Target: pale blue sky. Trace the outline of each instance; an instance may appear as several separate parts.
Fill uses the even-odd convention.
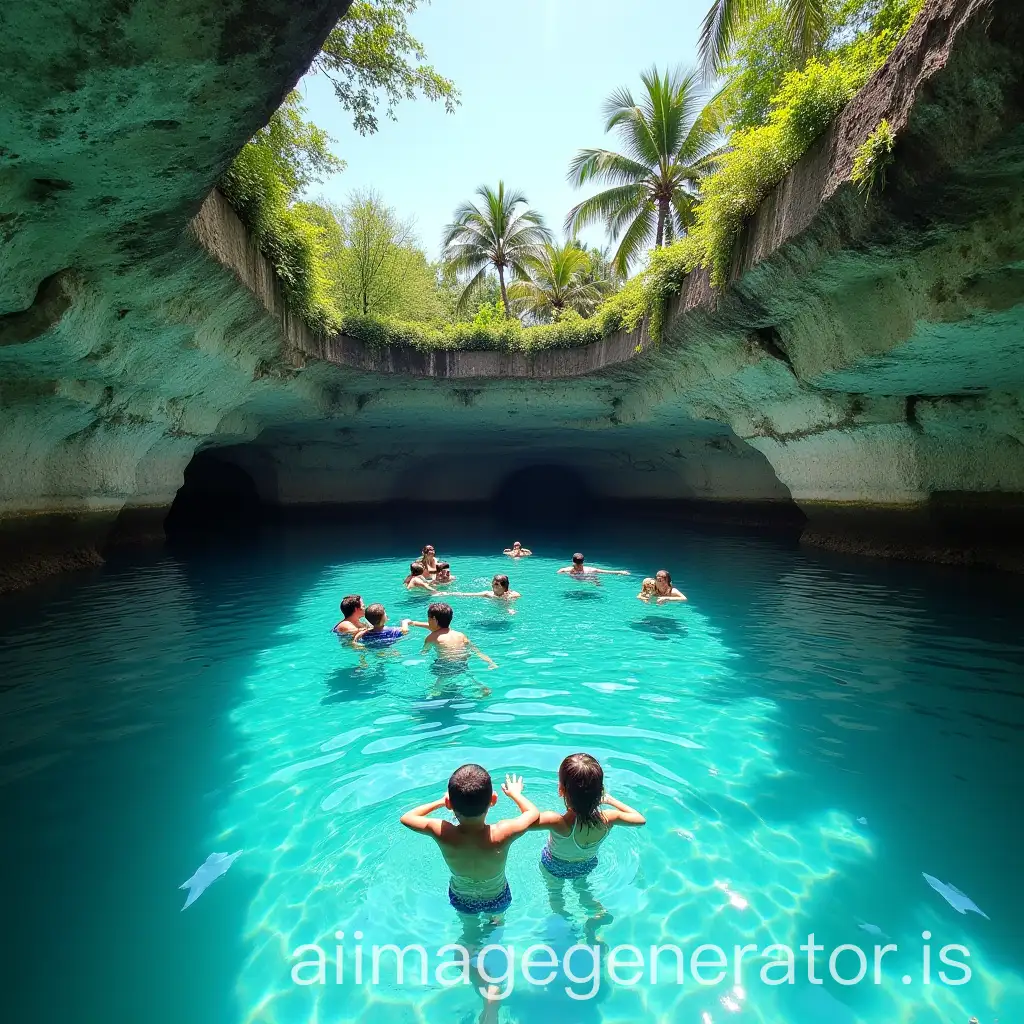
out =
[[[311,192],[341,203],[352,190],[373,188],[403,217],[415,220],[417,238],[432,258],[438,256],[442,231],[458,204],[468,199],[479,184],[496,185],[499,178],[522,191],[560,237],[566,212],[586,193],[574,191],[565,178],[574,151],[584,147],[617,148],[613,136],[604,136],[601,112],[604,99],[615,87],[628,86],[636,95],[642,89],[638,73],[655,62],[660,67],[694,64],[696,41],[708,0],[527,0],[501,4],[493,0],[435,0],[412,15],[410,28],[426,47],[429,62],[458,85],[463,100],[453,115],[446,115],[443,105],[420,99],[399,104],[396,122],[381,116],[379,132],[363,138],[352,129],[350,117],[336,104],[329,83],[321,76],[308,76],[301,85],[310,117],[335,136],[334,152],[347,161],[347,169]],[[583,236],[588,243],[603,244],[604,231],[595,227]]]

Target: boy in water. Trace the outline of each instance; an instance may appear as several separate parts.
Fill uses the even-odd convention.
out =
[[[340,609],[343,617],[332,630],[339,635],[353,635],[366,628],[368,624],[364,618],[364,606],[360,595],[347,595],[341,600]]]
[[[508,575],[498,574],[493,577],[491,590],[476,592],[455,592],[449,596],[462,597],[478,597],[494,599],[509,602],[517,599],[521,596],[519,592],[511,590]]]
[[[400,818],[402,825],[435,840],[450,871],[449,902],[461,917],[465,947],[472,951],[478,950],[485,932],[479,915],[487,915],[492,928],[501,922],[500,915],[508,909],[512,898],[505,872],[508,851],[511,844],[540,820],[538,809],[524,796],[522,778],[507,774],[502,790],[518,807],[520,815],[488,825],[486,818],[488,810],[498,802],[489,773],[478,764],[465,764],[452,773],[445,796],[412,809]],[[428,816],[443,806],[454,813],[456,824]]]
[[[515,558],[528,557],[532,555],[532,551],[523,547],[519,540],[513,542],[512,547],[504,549],[503,553],[508,556]]]
[[[432,582],[436,586],[449,584],[454,582],[456,578],[451,575],[450,564],[446,561],[438,561],[436,573]]]
[[[442,602],[434,602],[428,606],[428,618],[426,626],[430,631],[424,641],[424,649],[430,645],[435,645],[439,657],[451,664],[464,665],[470,652],[477,655],[492,668],[497,668],[495,663],[472,644],[465,634],[450,628],[454,612],[449,604]],[[414,625],[424,625],[420,623],[410,623]]]
[[[556,570],[560,574],[567,574],[576,578],[592,578],[598,574],[617,575],[630,575],[627,570],[612,570],[584,565],[584,555],[578,552],[572,556],[572,565]]]
[[[409,632],[410,625],[415,624],[409,619],[402,620],[401,627],[388,626],[386,611],[382,604],[376,603],[365,608],[365,617],[372,624],[354,635],[354,642],[369,647],[382,647],[389,646],[394,643]]]
[[[405,579],[403,583],[407,590],[411,591],[418,588],[422,588],[432,593],[436,592],[434,588],[424,575],[425,571],[423,563],[418,561],[410,564],[410,572]]]

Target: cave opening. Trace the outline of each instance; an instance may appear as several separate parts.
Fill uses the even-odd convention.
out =
[[[255,481],[245,469],[220,455],[213,449],[198,451],[185,469],[183,483],[176,495],[164,524],[165,533],[170,537],[208,535],[227,536],[247,535],[259,527],[265,511]]]
[[[595,508],[595,497],[588,483],[577,470],[562,464],[538,464],[517,469],[503,479],[494,493],[493,499],[495,507],[519,520],[577,522]]]

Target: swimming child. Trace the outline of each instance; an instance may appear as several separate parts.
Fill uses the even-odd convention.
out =
[[[436,586],[449,584],[454,582],[456,578],[451,575],[450,564],[446,561],[438,561],[436,564],[437,568],[432,583]]]
[[[429,836],[435,840],[450,871],[449,902],[462,919],[465,947],[478,951],[484,930],[479,915],[488,915],[490,928],[496,926],[511,903],[512,897],[505,873],[509,846],[539,820],[539,811],[524,795],[522,778],[507,774],[502,790],[521,811],[517,817],[487,824],[487,811],[498,802],[489,773],[478,764],[464,764],[451,775],[445,796],[417,807],[401,816],[401,823],[412,830]],[[443,806],[454,813],[456,824],[428,816]]]
[[[455,597],[480,597],[501,600],[506,602],[518,599],[521,595],[518,591],[511,590],[508,575],[498,574],[493,577],[491,590],[476,592],[456,592],[449,595]]]
[[[353,635],[366,628],[368,624],[364,618],[364,606],[360,595],[346,595],[340,603],[340,610],[343,617],[332,630],[336,633],[342,635]]]
[[[428,616],[426,626],[430,631],[424,641],[424,649],[431,644],[437,648],[439,658],[444,658],[448,660],[466,662],[469,652],[477,655],[492,668],[497,668],[493,660],[476,648],[465,634],[449,627],[455,613],[449,604],[442,602],[433,602],[428,607]],[[415,626],[423,623],[410,623]]]
[[[656,586],[655,579],[650,577],[644,579],[642,583],[641,590],[636,597],[641,600],[647,601],[656,594]]]
[[[407,590],[413,590],[419,588],[425,589],[432,593],[435,592],[435,587],[424,577],[425,569],[422,562],[414,562],[410,564],[410,572],[405,579],[403,583]]]
[[[584,565],[584,555],[578,552],[572,556],[572,565],[558,569],[558,574],[567,574],[576,578],[590,579],[599,574],[618,575],[629,575],[628,570],[612,570]]]
[[[555,914],[564,915],[564,881],[572,880],[581,902],[590,915],[589,928],[594,928],[606,912],[590,891],[586,878],[598,864],[597,851],[614,825],[643,826],[647,820],[639,812],[605,793],[603,768],[594,757],[584,752],[566,756],[560,764],[558,792],[565,802],[566,812],[544,811],[531,829],[548,831],[548,840],[541,854],[542,873],[548,886],[550,906]],[[587,938],[593,944],[593,935]]]
[[[532,555],[532,551],[522,547],[521,542],[517,540],[513,542],[512,547],[504,549],[503,553],[506,555],[514,558],[527,557]]]
[[[655,581],[656,603],[660,605],[665,603],[683,601],[687,600],[686,596],[672,585],[672,581],[671,576],[667,570],[661,569],[656,574]]]
[[[375,603],[365,608],[365,617],[372,624],[354,635],[354,642],[367,647],[383,647],[390,646],[409,632],[410,625],[415,624],[409,619],[404,619],[399,627],[387,626],[387,616],[383,604]]]

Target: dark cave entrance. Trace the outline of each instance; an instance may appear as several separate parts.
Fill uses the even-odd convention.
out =
[[[522,468],[513,472],[500,483],[493,498],[498,511],[519,520],[538,522],[577,521],[595,509],[595,498],[588,484],[579,472],[569,466],[553,464],[541,464]]]
[[[164,524],[166,534],[170,537],[214,534],[223,537],[249,534],[260,526],[265,510],[256,485],[250,474],[233,462],[218,455],[215,449],[197,452],[185,470],[183,485],[178,491]]]

